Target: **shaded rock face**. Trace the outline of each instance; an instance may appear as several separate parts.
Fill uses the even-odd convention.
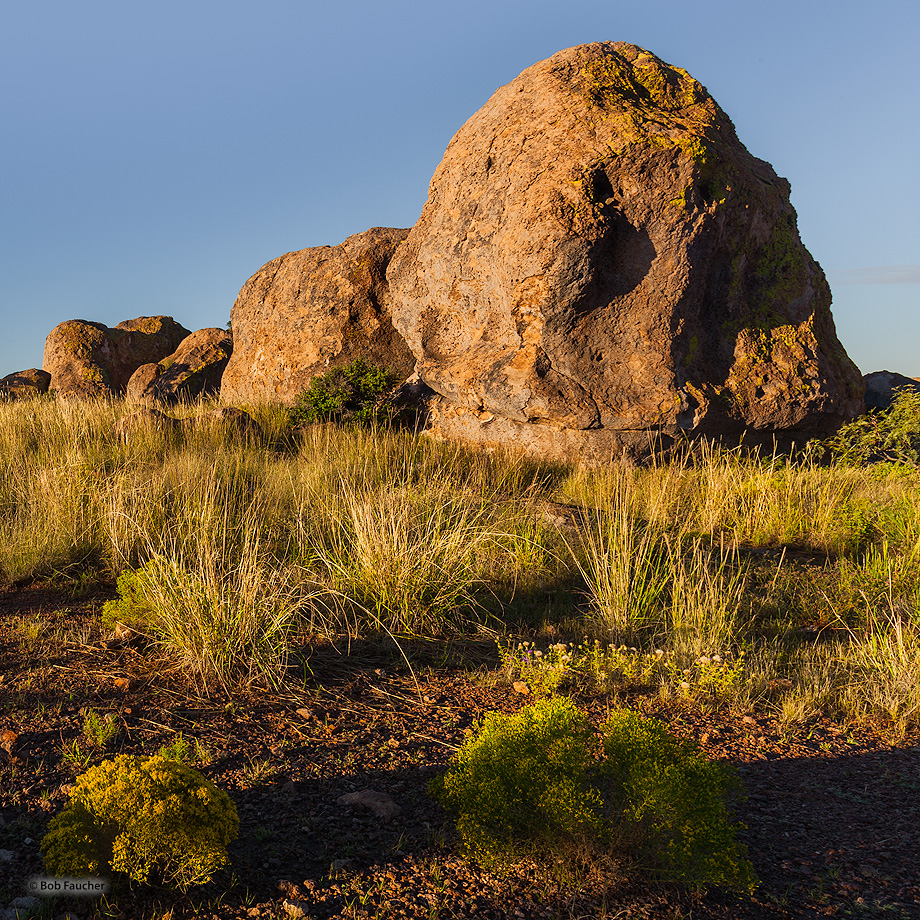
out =
[[[167,315],[126,320],[113,328],[98,323],[81,320],[70,320],[57,325],[46,338],[42,369],[51,374],[51,388],[61,396],[72,398],[91,398],[123,393],[132,374],[142,365],[157,362],[174,352],[190,332]]]
[[[864,379],[866,388],[865,397],[865,409],[888,409],[898,391],[905,390],[920,392],[920,382],[912,378],[893,372],[883,370],[865,375]]]
[[[739,434],[743,431],[825,433],[862,411],[861,375],[836,338],[825,275],[800,242],[788,183],[741,145],[730,120],[698,81],[638,47],[623,43],[598,43],[571,48],[533,66],[500,90],[456,133],[435,173],[421,217],[388,267],[395,326],[412,349],[420,378],[443,397],[451,436],[494,441],[485,427],[496,417],[505,420],[499,442],[516,442],[515,431],[539,454],[541,438],[556,444],[550,428],[583,432],[563,439],[574,444],[647,441],[649,434]]]
[[[333,247],[323,246],[286,254],[268,263],[245,283],[230,313],[235,348],[223,376],[220,395],[230,401],[291,402],[318,375],[360,357],[372,364],[388,367],[404,380],[412,371],[415,359],[392,325],[386,267],[408,230],[373,228]]]
[[[218,393],[220,389],[222,376],[233,350],[233,340],[230,331],[217,328],[207,328],[196,331],[183,339],[176,351],[159,362],[143,365],[134,372],[127,385],[126,395],[130,400],[172,403]]]
[[[29,398],[43,394],[48,391],[52,376],[45,371],[34,368],[13,373],[0,379],[0,399],[11,400]]]

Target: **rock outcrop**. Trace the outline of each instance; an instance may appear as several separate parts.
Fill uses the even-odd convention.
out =
[[[51,388],[61,396],[71,398],[91,398],[123,393],[132,374],[142,365],[157,362],[176,351],[181,341],[189,335],[189,331],[166,315],[127,320],[112,328],[99,323],[82,320],[65,321],[54,328],[46,339],[42,369],[51,374]]]
[[[130,400],[148,402],[161,402],[170,404],[218,393],[220,389],[222,376],[233,350],[233,338],[229,331],[217,328],[205,328],[188,335],[180,344],[176,351],[157,363],[145,364],[138,368],[128,381],[126,395]]]
[[[867,410],[874,409],[888,409],[898,391],[905,390],[920,392],[920,382],[912,378],[887,370],[883,370],[864,375],[865,389],[865,405]]]
[[[392,325],[386,269],[394,251],[409,231],[374,227],[333,247],[325,246],[289,253],[268,263],[245,283],[230,313],[235,347],[222,379],[221,393],[224,400],[291,402],[319,374],[360,357],[373,364],[388,367],[402,380],[410,375],[415,359]]]
[[[43,370],[33,368],[13,373],[0,379],[0,399],[12,400],[30,398],[47,393],[51,380],[51,375]]]
[[[825,275],[800,241],[788,182],[743,147],[729,118],[696,79],[632,44],[598,43],[567,49],[531,67],[497,93],[455,134],[433,178],[421,217],[391,261],[387,272],[395,325],[416,357],[419,377],[440,395],[433,413],[434,432],[484,444],[518,444],[542,456],[607,458],[648,445],[650,437],[673,439],[683,433],[748,438],[826,434],[863,410],[863,380],[836,337]]]

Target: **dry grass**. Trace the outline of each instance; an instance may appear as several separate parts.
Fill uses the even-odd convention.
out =
[[[509,455],[478,453],[401,431],[315,426],[294,435],[277,407],[252,407],[263,434],[243,440],[211,426],[180,438],[146,427],[124,442],[113,433],[124,403],[40,400],[0,405],[0,581],[50,577],[70,584],[136,570],[144,591],[151,631],[202,680],[220,686],[237,680],[282,681],[289,648],[311,633],[441,634],[506,624],[582,633],[646,650],[662,648],[669,659],[691,670],[700,657],[746,653],[743,679],[731,691],[736,705],[773,705],[791,725],[828,709],[859,719],[884,719],[900,732],[920,721],[916,675],[920,667],[920,474],[902,466],[823,466],[776,457],[754,462],[734,453],[703,449],[690,461],[597,471],[540,464]],[[534,500],[576,503],[586,526],[563,537],[537,519]],[[795,561],[798,548],[827,559],[820,570]],[[749,550],[772,547],[778,552],[760,561]]]

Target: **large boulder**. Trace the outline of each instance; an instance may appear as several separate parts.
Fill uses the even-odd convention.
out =
[[[289,253],[268,263],[245,283],[230,313],[235,347],[222,379],[221,396],[228,401],[272,401],[290,403],[318,375],[358,358],[390,369],[402,380],[411,374],[415,359],[392,325],[386,267],[408,230],[374,227],[333,247],[325,246]]]
[[[112,328],[100,323],[78,320],[65,321],[54,328],[46,339],[42,369],[51,374],[51,388],[62,396],[72,398],[91,398],[123,393],[132,374],[142,365],[157,362],[176,351],[181,341],[189,335],[189,331],[166,315],[127,320]]]
[[[454,135],[431,182],[424,212],[388,267],[395,325],[417,358],[417,374],[442,397],[433,415],[435,432],[483,443],[516,443],[548,456],[608,456],[682,433],[737,437],[826,434],[863,410],[863,380],[836,337],[825,275],[800,241],[788,183],[740,144],[731,121],[702,86],[686,72],[629,43],[595,43],[565,50],[529,68],[498,92]]]
[[[914,392],[920,392],[920,382],[904,375],[886,370],[882,370],[865,375],[865,405],[867,410],[874,409],[888,409],[896,395],[903,390]]]
[[[35,368],[12,373],[0,379],[0,399],[11,400],[31,398],[48,392],[52,376],[45,371]]]
[[[192,333],[183,340],[175,352],[158,362],[143,365],[134,372],[127,385],[126,396],[135,401],[161,402],[170,404],[218,393],[220,389],[222,376],[233,350],[233,338],[229,331],[218,328],[205,328]]]

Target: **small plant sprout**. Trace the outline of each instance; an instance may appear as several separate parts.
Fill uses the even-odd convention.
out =
[[[91,708],[86,710],[84,717],[83,730],[84,736],[88,742],[100,748],[105,749],[109,743],[120,733],[120,727],[117,715],[113,712],[106,713],[103,718],[93,709]]]

